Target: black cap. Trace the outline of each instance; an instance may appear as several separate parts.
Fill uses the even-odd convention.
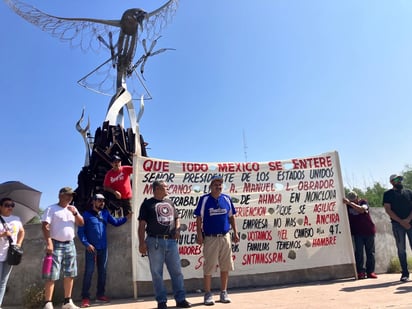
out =
[[[117,161],[121,161],[121,158],[119,156],[115,155],[113,155],[112,158],[112,162]]]

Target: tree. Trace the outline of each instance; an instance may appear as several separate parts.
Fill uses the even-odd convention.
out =
[[[403,170],[402,176],[404,177],[403,183],[404,187],[409,188],[407,189],[412,189],[412,167],[410,165],[406,165],[405,168],[404,172]]]

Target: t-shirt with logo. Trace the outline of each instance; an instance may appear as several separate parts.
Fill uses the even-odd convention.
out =
[[[159,200],[152,197],[153,198],[147,199],[142,203],[139,214],[138,220],[143,220],[147,222],[146,231],[148,235],[165,235],[174,236],[176,227],[175,221],[178,219],[178,213],[172,201],[168,199]]]
[[[205,235],[212,234],[223,234],[228,232],[231,228],[229,220],[230,217],[237,214],[230,196],[224,194],[220,194],[218,198],[214,198],[210,193],[200,197],[198,204],[193,214],[198,217],[202,217],[203,225],[203,231]]]
[[[103,185],[112,189],[116,191],[120,192],[122,199],[130,199],[132,196],[132,190],[131,185],[130,176],[133,172],[133,166],[120,166],[119,170],[115,170],[111,169],[107,172],[105,176]]]

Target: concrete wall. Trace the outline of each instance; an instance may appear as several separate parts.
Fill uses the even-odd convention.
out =
[[[41,268],[44,251],[44,242],[40,225],[26,225],[26,236],[23,246],[25,253],[21,264],[13,268],[9,281],[3,305],[18,305],[22,303],[22,298],[27,287],[34,283],[42,288]],[[106,288],[107,295],[112,298],[132,298],[134,294],[131,261],[131,249],[130,222],[120,227],[116,228],[108,226],[109,238],[109,253],[108,272]],[[232,273],[229,282],[229,287],[261,286],[335,279],[351,277],[354,275],[354,268],[352,264],[329,267],[325,267],[295,271],[260,274],[255,276],[236,276],[236,270]],[[373,208],[370,213],[377,227],[376,246],[376,273],[385,273],[392,258],[397,257],[396,248],[389,219],[383,208]],[[81,299],[82,274],[84,267],[84,247],[76,238],[79,276],[75,279],[73,297],[76,301]],[[202,279],[190,279],[185,282],[188,292],[203,288]],[[151,282],[138,283],[139,296],[152,295],[152,286]],[[54,300],[58,302],[63,300],[63,290],[62,279],[56,283]],[[213,288],[219,287],[219,278],[213,278]],[[91,295],[95,294],[95,283],[92,284]],[[408,254],[412,254],[409,249]]]

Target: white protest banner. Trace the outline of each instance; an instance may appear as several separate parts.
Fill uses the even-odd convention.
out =
[[[169,186],[169,198],[173,201],[180,213],[182,226],[181,236],[178,242],[184,279],[203,278],[202,268],[203,264],[202,247],[196,243],[196,220],[193,215],[194,210],[201,195],[209,193],[210,178],[217,173],[224,177],[224,192],[232,197],[237,213],[235,217],[241,242],[232,246],[233,257],[235,264],[234,275],[266,273],[354,263],[353,252],[346,208],[342,203],[343,191],[339,161],[337,151],[316,156],[279,161],[234,163],[230,162],[207,163],[181,162],[139,157],[138,163],[137,178],[136,202],[139,208],[145,198],[153,197],[151,184],[155,180],[164,180]],[[148,259],[138,255],[135,281],[151,281]]]

